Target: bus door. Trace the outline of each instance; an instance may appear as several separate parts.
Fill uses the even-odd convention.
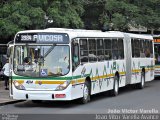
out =
[[[79,47],[78,40],[76,39],[72,41],[72,71],[74,71],[79,64],[80,63],[79,58]]]

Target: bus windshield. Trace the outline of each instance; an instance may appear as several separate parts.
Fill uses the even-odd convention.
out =
[[[23,76],[39,77],[56,76],[63,76],[69,73],[70,68],[69,59],[69,46],[67,45],[47,45],[43,46],[29,45],[16,45],[15,47],[14,58],[13,67],[15,74]]]

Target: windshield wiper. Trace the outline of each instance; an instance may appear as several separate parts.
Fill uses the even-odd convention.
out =
[[[47,57],[49,53],[53,50],[56,45],[54,44],[53,44],[44,55],[43,57],[45,57],[43,58]]]

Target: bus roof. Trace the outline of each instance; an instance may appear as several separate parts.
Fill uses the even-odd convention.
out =
[[[123,38],[124,37],[124,33],[125,32],[115,31],[107,31],[103,32],[100,30],[91,30],[79,29],[75,29],[59,28],[46,28],[48,29],[38,30],[28,30],[17,32],[20,33],[31,33],[44,32],[48,33],[46,32],[51,33],[49,32],[59,33],[67,33],[69,35],[70,39],[78,37],[84,38],[82,37],[110,37],[108,38],[113,37],[119,37]],[[126,34],[130,36],[130,37],[137,38],[148,39],[152,39],[154,38],[150,35],[144,34],[137,34],[129,33],[125,33]]]
[[[125,33],[128,35],[132,38],[136,38],[147,39],[153,40],[153,37],[151,35],[147,34],[137,34],[129,33]]]
[[[103,32],[99,30],[90,30],[78,29],[74,29],[58,28],[47,28],[49,29],[39,30],[28,30],[17,32],[20,33],[32,33],[43,32],[47,32],[62,33],[67,33],[70,37],[71,39],[77,37],[124,37],[123,33],[118,31],[109,31]]]
[[[160,33],[159,35],[153,35],[153,38],[157,38],[160,37]]]

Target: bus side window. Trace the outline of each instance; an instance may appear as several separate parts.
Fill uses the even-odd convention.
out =
[[[119,55],[118,44],[118,40],[116,39],[112,39],[112,59],[117,60]]]
[[[80,57],[81,63],[89,62],[88,61],[88,43],[87,39],[80,39],[79,44],[80,42]]]
[[[146,42],[145,53],[146,58],[147,57],[150,57],[151,53],[150,54],[149,44],[149,40],[144,41]]]
[[[140,57],[143,58],[145,57],[144,48],[144,40],[142,39],[140,39]]]
[[[96,44],[96,39],[92,38],[94,39],[88,39],[89,47],[89,53],[88,58],[89,56],[89,62],[92,62],[97,61],[97,55],[96,50],[96,46],[97,42]]]
[[[124,57],[124,50],[123,39],[118,39],[118,53],[119,51],[118,59],[123,59]]]
[[[140,56],[140,40],[136,38],[134,40],[133,38],[131,39],[132,45],[132,57],[137,58],[141,57]]]
[[[151,46],[149,46],[151,54],[150,56],[152,59],[153,55],[153,42],[151,41],[149,41],[149,45]]]
[[[104,59],[104,46],[103,39],[97,39],[97,55],[98,61],[103,61]]]
[[[75,70],[75,69],[79,64],[80,63],[79,56],[79,47],[78,43],[74,43],[74,40],[72,43],[72,62],[73,68],[71,69]]]
[[[104,55],[105,59],[106,60],[111,60],[112,58],[112,52],[111,47],[112,43],[111,39],[104,39],[104,43],[105,53],[105,57]]]

